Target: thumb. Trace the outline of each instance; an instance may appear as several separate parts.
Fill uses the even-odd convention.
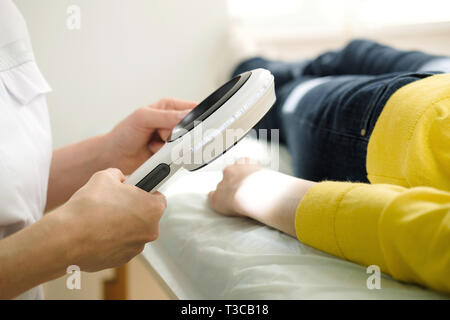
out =
[[[186,115],[190,110],[168,110],[154,109],[148,108],[144,114],[144,118],[142,119],[143,123],[147,128],[151,128],[153,129],[157,128],[166,129],[171,129],[177,125]]]
[[[117,168],[110,168],[103,171],[115,180],[117,180],[121,182],[122,184],[125,180],[125,177],[121,170]]]

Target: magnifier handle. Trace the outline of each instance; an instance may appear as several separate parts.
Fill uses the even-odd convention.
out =
[[[125,183],[127,184],[134,185],[148,192],[156,191],[159,186],[174,174],[174,171],[168,163],[170,163],[170,151],[166,144],[155,154],[150,158],[129,176],[126,178]]]

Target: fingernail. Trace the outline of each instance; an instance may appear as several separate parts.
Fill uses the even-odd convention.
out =
[[[181,119],[185,118],[186,116],[189,112],[190,111],[183,111],[178,114],[178,118]]]

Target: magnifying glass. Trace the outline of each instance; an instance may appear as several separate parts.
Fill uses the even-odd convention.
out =
[[[212,93],[183,118],[179,124],[173,129],[170,137],[163,147],[127,178],[125,183],[134,185],[148,192],[155,191],[174,174],[180,169],[184,168],[190,171],[194,171],[203,167],[219,157],[232,147],[250,131],[270,109],[275,102],[274,77],[267,69],[256,69],[238,75]]]

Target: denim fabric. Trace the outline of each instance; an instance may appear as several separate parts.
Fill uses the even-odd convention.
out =
[[[366,159],[368,142],[377,120],[390,96],[400,88],[412,82],[425,78],[439,72],[416,72],[421,66],[439,57],[417,52],[403,52],[365,40],[355,40],[340,51],[328,52],[313,60],[302,61],[295,63],[286,63],[278,61],[271,61],[258,57],[242,62],[235,71],[235,75],[255,68],[265,68],[274,73],[277,101],[273,108],[257,125],[256,129],[280,129],[280,140],[287,145],[292,157],[295,176],[314,181],[330,180],[343,181],[367,182]],[[325,82],[314,87],[303,95],[293,108],[283,111],[283,106],[295,88],[307,82],[325,76],[330,77]]]
[[[379,75],[397,72],[416,72],[424,65],[430,61],[439,57],[416,51],[402,51],[367,40],[353,40],[342,50],[326,52],[318,57],[306,66],[304,70],[305,75],[323,76],[332,75],[346,75],[350,74],[359,75]]]
[[[367,182],[366,161],[367,145],[377,119],[390,96],[397,90],[407,84],[430,75],[409,73],[407,74],[392,74],[380,76],[344,76],[334,77],[329,81],[310,90],[300,101],[293,112],[281,112],[281,131],[285,132],[287,144],[292,156],[294,172],[298,177],[315,181],[330,180]]]

